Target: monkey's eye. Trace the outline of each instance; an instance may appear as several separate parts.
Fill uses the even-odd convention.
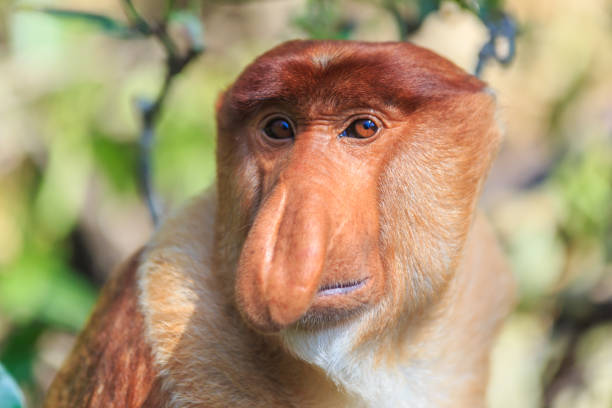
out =
[[[266,125],[264,129],[265,134],[273,139],[286,139],[293,138],[294,136],[293,128],[292,127],[288,120],[281,118],[272,118]]]
[[[371,120],[366,118],[364,119],[359,119],[352,122],[350,126],[340,133],[340,137],[345,137],[360,138],[360,139],[372,137],[376,134],[378,130],[378,126]]]

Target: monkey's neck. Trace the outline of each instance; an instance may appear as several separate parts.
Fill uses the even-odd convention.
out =
[[[145,254],[140,272],[141,305],[144,313],[148,340],[152,345],[156,363],[164,377],[165,388],[171,390],[175,407],[208,406],[266,407],[275,406],[345,406],[398,407],[465,406],[476,407],[482,405],[487,373],[487,357],[494,332],[509,303],[508,291],[501,288],[508,283],[491,279],[491,274],[503,267],[482,257],[491,251],[480,232],[483,228],[477,221],[472,229],[461,265],[444,294],[428,312],[417,319],[408,316],[406,322],[370,341],[362,342],[356,337],[358,322],[314,332],[287,331],[281,335],[285,347],[256,334],[243,324],[228,293],[227,278],[213,271],[214,196],[197,200],[166,222]]]

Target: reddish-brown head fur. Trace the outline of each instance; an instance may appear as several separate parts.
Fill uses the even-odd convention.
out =
[[[480,188],[499,140],[494,121],[494,102],[483,83],[435,54],[407,43],[311,42],[295,41],[279,46],[255,60],[221,98],[219,106],[217,251],[235,272],[235,298],[242,316],[254,327],[265,332],[277,331],[296,322],[313,327],[335,324],[368,309],[380,308],[379,328],[403,310],[421,308],[436,291],[442,290],[463,246]],[[296,135],[290,139],[270,139],[264,132],[266,122],[279,115],[291,122]],[[379,130],[373,137],[362,139],[338,136],[353,122],[363,117],[374,121]]]

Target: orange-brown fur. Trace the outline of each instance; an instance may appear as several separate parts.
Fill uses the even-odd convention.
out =
[[[162,406],[165,397],[160,388],[161,383],[156,380],[157,371],[154,367],[150,346],[144,341],[144,320],[138,306],[138,291],[136,277],[140,256],[140,252],[133,256],[115,272],[107,284],[89,321],[86,330],[80,337],[72,353],[56,377],[48,393],[44,407],[125,407]]]
[[[406,43],[298,42],[283,44],[256,60],[221,97],[218,106],[218,186],[167,219],[141,257],[138,275],[139,303],[145,326],[137,340],[150,349],[158,402],[115,406],[186,407],[319,407],[400,406],[479,407],[484,403],[489,349],[495,334],[512,301],[513,286],[494,237],[482,216],[474,216],[477,199],[499,141],[494,101],[484,84],[433,53]],[[52,389],[48,406],[113,406],[78,403],[63,405],[53,396],[79,382],[70,377],[79,368],[73,356]],[[294,138],[270,140],[262,130],[271,116],[281,114],[293,122]],[[338,137],[353,120],[365,117],[374,119],[380,131],[368,139]],[[74,354],[83,353],[97,325],[90,324]],[[324,289],[350,281],[355,289],[330,294]],[[124,357],[108,356],[111,363]],[[86,364],[91,372],[99,365]],[[115,284],[104,292],[119,290]]]

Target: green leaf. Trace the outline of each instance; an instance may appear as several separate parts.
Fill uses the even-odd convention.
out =
[[[17,262],[5,268],[0,276],[0,312],[18,324],[27,324],[33,320],[37,319],[49,325],[77,331],[82,327],[95,301],[96,292],[90,283],[70,269],[66,261],[59,256],[56,251],[50,253],[30,252],[25,252]]]
[[[2,348],[0,351],[0,361],[2,361],[6,369],[11,375],[14,380],[25,387],[29,387],[36,384],[34,369],[35,363],[38,357],[38,342],[48,326],[39,321],[34,321],[24,325],[18,324],[13,326],[7,337],[2,342]]]
[[[470,11],[479,17],[485,23],[489,20],[495,16],[499,16],[503,11],[503,0],[452,0],[462,8],[466,10]]]
[[[343,17],[338,3],[334,0],[309,0],[306,4],[306,8],[303,14],[298,16],[293,19],[294,24],[311,38],[316,39],[349,39],[353,32],[355,27],[355,22],[349,19]]]
[[[0,408],[22,408],[24,399],[22,394],[19,388],[14,380],[4,368],[0,363]]]
[[[96,27],[110,34],[123,38],[128,38],[140,36],[143,34],[137,30],[110,17],[98,14],[80,11],[68,10],[45,7],[40,8],[24,6],[19,9],[23,10],[38,11],[61,19],[72,20],[85,23]]]
[[[398,27],[400,36],[400,40],[405,41],[420,28],[427,17],[432,13],[437,11],[440,7],[441,0],[384,0],[382,4],[385,9],[390,12]]]
[[[183,10],[173,11],[169,16],[169,21],[175,23],[182,25],[186,30],[188,35],[191,48],[195,51],[200,52],[204,51],[205,46],[204,39],[204,30],[200,18],[191,12]]]
[[[138,161],[138,147],[136,142],[125,142],[117,141],[109,137],[99,130],[93,130],[92,142],[95,164],[116,192],[136,194],[138,191],[138,181],[137,177]]]
[[[609,204],[612,199],[612,161],[610,157],[610,149],[603,145],[595,145],[573,157],[569,157],[562,162],[556,171],[555,184],[563,200],[565,220],[563,226],[569,236],[576,240],[583,242],[587,240],[605,243],[605,238],[612,225],[612,212]]]

